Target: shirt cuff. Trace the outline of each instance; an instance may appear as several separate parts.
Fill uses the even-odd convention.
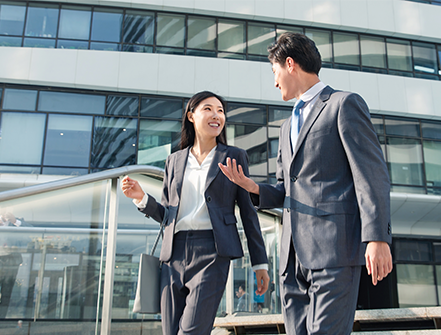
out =
[[[133,203],[140,209],[145,209],[145,208],[147,204],[148,199],[148,195],[145,193],[141,201],[140,202],[135,199],[133,199]]]
[[[268,264],[266,263],[262,264],[259,264],[252,266],[252,270],[254,271],[259,270],[267,270],[268,272]]]

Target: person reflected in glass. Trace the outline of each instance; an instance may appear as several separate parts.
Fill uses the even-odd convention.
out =
[[[248,309],[248,294],[244,289],[243,285],[240,285],[238,288],[237,292],[236,290],[236,295],[238,298],[238,300],[236,310],[240,312],[247,311]]]
[[[181,150],[171,154],[166,158],[161,204],[149,194],[145,193],[138,182],[128,176],[122,179],[121,187],[124,194],[133,200],[141,212],[159,222],[165,222],[160,258],[163,263],[161,274],[161,305],[162,327],[164,335],[188,334],[210,334],[219,304],[225,288],[230,266],[230,260],[242,257],[243,253],[241,239],[236,225],[235,204],[239,207],[243,228],[247,239],[248,249],[257,280],[257,294],[264,295],[269,285],[268,261],[256,211],[247,191],[233,183],[220,171],[218,163],[226,164],[226,157],[233,157],[243,166],[244,172],[248,176],[248,159],[246,151],[226,144],[226,103],[221,97],[211,92],[203,91],[194,95],[189,101],[182,119]]]

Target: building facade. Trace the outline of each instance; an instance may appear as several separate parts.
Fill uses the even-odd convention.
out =
[[[283,102],[276,88],[266,49],[282,33],[288,31],[304,33],[315,41],[322,55],[321,81],[335,88],[356,92],[365,98],[388,166],[392,185],[391,196],[394,272],[375,289],[363,275],[358,308],[441,306],[441,19],[440,1],[368,0],[117,0],[0,1],[0,190],[4,191],[70,176],[82,176],[119,167],[139,164],[163,167],[167,155],[178,150],[182,114],[187,99],[198,91],[211,90],[227,99],[227,136],[229,144],[248,150],[251,176],[258,182],[275,182],[275,174],[279,127],[291,113],[293,102]],[[0,202],[0,214],[12,213],[22,223],[21,227],[3,227],[0,256],[9,268],[1,273],[0,320],[39,319],[89,321],[99,316],[99,254],[103,252],[99,235],[103,228],[101,198],[94,195],[104,193],[100,185],[91,185],[60,197],[26,198],[32,205],[32,215],[22,203]],[[129,264],[115,282],[113,318],[121,320],[141,319],[130,312],[139,254],[152,239],[157,226],[147,219],[130,214],[133,206],[121,198],[117,254],[119,267]],[[246,312],[281,313],[278,299],[277,260],[279,220],[275,214],[259,213],[271,261],[272,288],[262,299],[253,296],[254,284],[248,258],[234,262],[230,282],[218,313],[234,313],[238,298],[235,293],[239,285],[245,285],[249,296]],[[51,246],[50,254],[62,256],[65,262],[42,261],[42,251]],[[146,228],[151,232],[135,243],[138,247],[130,248],[133,238]],[[149,178],[144,184],[160,193],[159,185]],[[87,289],[73,288],[73,282],[81,282]],[[84,203],[88,189],[94,196]],[[22,299],[13,305],[14,297]],[[52,236],[60,236],[55,244]]]

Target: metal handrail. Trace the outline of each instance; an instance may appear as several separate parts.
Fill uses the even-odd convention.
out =
[[[146,165],[132,165],[103,171],[80,176],[53,181],[37,185],[34,185],[16,189],[0,192],[0,202],[43,193],[66,188],[104,180],[116,178],[125,175],[137,173],[159,178],[163,178],[164,170],[157,167]]]

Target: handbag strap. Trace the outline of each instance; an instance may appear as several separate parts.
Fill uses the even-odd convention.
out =
[[[163,230],[168,218],[168,210],[165,206],[164,208],[164,214],[162,223],[160,225],[160,230],[156,238],[150,254],[150,255],[154,255],[154,254],[160,238],[163,237]]]

